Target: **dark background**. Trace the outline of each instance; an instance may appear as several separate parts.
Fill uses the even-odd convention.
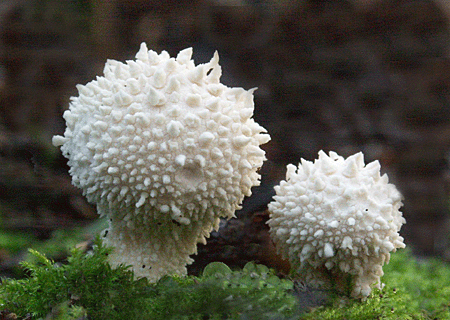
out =
[[[262,169],[263,184],[239,214],[250,219],[233,222],[233,236],[242,239],[242,233],[259,235],[243,240],[260,246],[254,256],[260,260],[268,243],[264,222],[268,217],[263,211],[273,192],[271,187],[285,177],[285,164],[316,159],[318,150],[335,151],[345,157],[360,151],[364,152],[366,163],[376,159],[405,197],[403,210],[407,223],[401,231],[407,245],[420,255],[438,255],[450,261],[448,211],[448,160],[450,145],[450,93],[449,26],[443,3],[425,0],[381,0],[377,1],[313,0],[296,1],[278,0],[196,0],[192,1],[102,0],[15,0],[0,2],[0,229],[28,234],[35,239],[49,239],[56,230],[88,225],[97,219],[96,211],[71,184],[65,159],[51,143],[51,136],[64,132],[63,111],[68,108],[69,96],[77,94],[75,84],[88,82],[101,74],[106,58],[119,60],[132,59],[144,40],[152,51],[166,50],[174,56],[179,50],[193,46],[195,63],[208,62],[215,50],[219,51],[223,71],[222,82],[229,86],[259,87],[255,94],[255,118],[272,135],[272,141],[264,146],[268,159]],[[221,246],[234,241],[214,233],[210,243],[221,237]],[[0,247],[0,265],[12,257]],[[235,240],[223,253],[238,245]],[[252,257],[246,243],[247,259]]]

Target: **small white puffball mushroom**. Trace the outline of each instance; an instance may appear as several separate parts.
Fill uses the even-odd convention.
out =
[[[205,242],[213,228],[218,229],[219,217],[232,218],[245,197],[250,195],[252,186],[258,185],[260,176],[257,172],[265,159],[265,153],[259,146],[271,140],[266,130],[253,120],[253,89],[248,91],[241,88],[230,88],[220,83],[221,70],[217,51],[209,63],[197,65],[191,59],[193,48],[184,49],[173,59],[164,51],[160,54],[148,49],[143,42],[135,59],[123,63],[108,59],[103,75],[85,85],[78,85],[79,96],[71,98],[70,108],[64,114],[67,126],[64,135],[53,137],[53,144],[61,147],[63,155],[68,158],[73,184],[81,189],[89,201],[97,205],[98,213],[109,218],[109,228],[104,233],[106,243],[116,248],[109,258],[112,264],[131,265],[137,277],[146,277],[151,281],[156,281],[165,274],[186,274],[186,264],[193,262],[189,255],[196,253],[196,244]]]
[[[339,279],[351,275],[353,283],[351,297],[364,299],[370,294],[372,284],[381,289],[380,278],[383,274],[382,265],[389,262],[390,252],[405,247],[403,239],[399,234],[402,225],[406,222],[399,209],[402,205],[402,196],[393,184],[388,183],[387,175],[380,176],[380,165],[377,160],[365,165],[362,153],[358,153],[345,159],[334,152],[327,154],[320,150],[318,159],[313,162],[302,160],[298,167],[291,164],[287,166],[286,181],[281,181],[280,185],[275,187],[276,195],[273,202],[269,203],[270,218],[268,222],[271,236],[282,255],[288,259],[302,277],[310,284],[321,286],[327,285],[327,278],[330,274]]]

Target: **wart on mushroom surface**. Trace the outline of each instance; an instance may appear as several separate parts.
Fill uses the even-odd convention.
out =
[[[103,75],[85,85],[78,85],[79,96],[71,98],[70,108],[64,114],[67,126],[64,135],[53,137],[53,144],[61,147],[64,156],[68,158],[73,184],[82,189],[89,201],[97,204],[98,214],[111,217],[105,241],[116,248],[109,260],[114,264],[132,265],[137,276],[145,276],[154,282],[166,274],[186,274],[185,265],[192,261],[188,256],[196,252],[196,243],[205,241],[214,227],[218,229],[219,217],[231,218],[239,207],[244,197],[251,195],[251,187],[260,184],[258,170],[265,159],[264,152],[259,146],[271,140],[266,131],[253,120],[253,90],[247,91],[241,88],[229,88],[220,83],[221,70],[218,54],[214,54],[210,62],[196,66],[191,59],[192,48],[184,49],[173,59],[164,51],[159,54],[142,45],[135,59],[123,63],[108,59]]]
[[[288,164],[286,181],[281,181],[279,186],[275,187],[276,195],[269,205],[270,217],[269,221],[270,233],[278,249],[310,284],[321,286],[327,285],[329,271],[337,278],[349,274],[353,276],[353,286],[351,295],[356,298],[365,298],[371,293],[371,285],[381,288],[380,278],[383,274],[382,266],[389,261],[391,251],[404,247],[403,238],[398,234],[405,221],[399,209],[402,205],[402,197],[393,184],[388,183],[387,175],[380,176],[380,166],[377,160],[365,165],[362,153],[355,154],[345,159],[332,151],[328,156],[321,150],[318,159],[313,163],[302,159],[298,167]]]

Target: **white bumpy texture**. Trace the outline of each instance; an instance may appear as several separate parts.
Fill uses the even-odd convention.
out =
[[[330,279],[334,278],[335,283],[344,282],[350,274],[352,278],[352,297],[365,299],[371,293],[371,286],[381,287],[380,278],[383,274],[382,268],[383,264],[389,262],[390,252],[405,246],[399,232],[405,221],[399,209],[402,205],[402,197],[393,184],[389,184],[387,175],[380,176],[380,166],[378,160],[364,165],[363,153],[358,153],[345,159],[332,151],[328,155],[320,150],[318,159],[313,163],[302,159],[298,168],[291,164],[287,168],[287,179],[275,187],[276,195],[269,205],[270,217],[269,223],[271,236],[284,257],[289,259],[291,263],[309,284],[320,286],[330,285]]]
[[[85,85],[78,85],[79,96],[71,98],[70,108],[63,115],[67,125],[64,135],[53,137],[53,144],[61,147],[63,154],[67,158],[74,185],[81,188],[89,201],[96,204],[99,214],[109,216],[109,229],[104,232],[106,243],[116,248],[109,260],[114,264],[132,265],[136,275],[154,281],[166,274],[186,274],[186,264],[193,261],[188,256],[195,253],[197,242],[205,242],[213,228],[217,229],[220,217],[231,218],[239,207],[244,197],[251,195],[251,187],[260,184],[258,170],[265,159],[265,153],[259,146],[271,139],[265,130],[252,119],[254,107],[252,90],[247,91],[241,88],[230,88],[220,83],[221,70],[217,52],[209,63],[196,66],[191,58],[192,48],[184,49],[173,59],[164,51],[158,55],[143,43],[135,59],[123,63],[108,59],[104,69],[104,75]]]

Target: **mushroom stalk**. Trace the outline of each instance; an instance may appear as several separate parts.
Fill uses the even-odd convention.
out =
[[[171,219],[154,219],[142,214],[135,216],[135,208],[103,208],[99,205],[98,212],[109,217],[109,228],[103,232],[105,244],[115,248],[108,258],[110,263],[114,265],[132,265],[136,277],[147,277],[151,282],[155,282],[164,275],[169,274],[186,275],[186,265],[194,261],[189,256],[196,253],[197,242],[206,243],[206,239],[211,231],[208,223],[206,228],[202,223],[194,222],[187,225],[183,225]]]

